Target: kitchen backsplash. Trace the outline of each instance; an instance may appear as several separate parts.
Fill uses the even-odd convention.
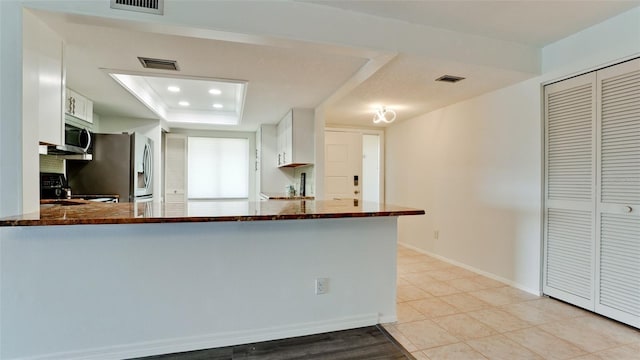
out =
[[[40,172],[59,173],[65,173],[64,160],[65,159],[61,159],[54,155],[47,155],[39,154],[39,162]]]
[[[294,170],[295,187],[299,195],[301,190],[299,188],[301,173],[306,173],[306,196],[314,196],[315,194],[314,169],[314,165],[309,165],[305,166],[296,167]]]

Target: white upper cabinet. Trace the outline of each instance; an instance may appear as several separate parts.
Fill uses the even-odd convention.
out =
[[[63,41],[57,34],[30,12],[25,11],[23,21],[23,121],[38,126],[39,142],[43,144],[60,145],[64,143],[64,125],[62,103],[65,79],[63,56]]]
[[[280,167],[291,167],[312,164],[314,160],[314,112],[310,109],[291,109],[277,125],[277,165]]]
[[[256,134],[257,159],[256,166],[256,179],[257,193],[278,194],[284,192],[285,186],[292,183],[290,176],[292,172],[284,171],[276,166],[278,160],[278,156],[282,157],[281,150],[281,143],[277,142],[284,139],[278,135],[278,126],[269,124],[261,125]]]
[[[65,103],[65,113],[87,122],[89,123],[93,123],[93,103],[91,100],[72,90],[67,88],[66,90]]]

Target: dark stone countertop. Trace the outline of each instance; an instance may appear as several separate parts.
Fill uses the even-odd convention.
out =
[[[260,196],[265,198],[269,200],[313,200],[316,198],[313,196],[303,196],[297,195],[293,196],[289,196],[283,193],[268,193],[262,192],[261,191]]]
[[[119,199],[120,196],[116,194],[74,194],[70,197],[73,199],[92,199],[111,198],[115,198]]]
[[[244,201],[190,201],[186,203],[164,203],[152,202],[130,203],[98,203],[86,200],[65,200],[51,201],[41,204],[40,212],[9,217],[0,218],[0,226],[35,226],[103,224],[167,223],[190,222],[255,221],[369,217],[417,215],[425,214],[424,210],[391,205],[366,202],[357,202],[353,200],[328,200],[324,201],[308,200]]]

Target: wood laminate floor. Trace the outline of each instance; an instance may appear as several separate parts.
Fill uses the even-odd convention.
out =
[[[382,327],[375,326],[361,328],[300,337],[249,344],[163,355],[152,356],[137,359],[152,360],[234,360],[241,359],[280,360],[310,359],[351,360],[408,360],[416,359],[392,338]]]

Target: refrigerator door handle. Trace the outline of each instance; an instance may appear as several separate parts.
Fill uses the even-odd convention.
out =
[[[145,189],[149,190],[152,184],[152,158],[151,153],[152,155],[151,149],[148,143],[144,145],[143,160],[143,169],[144,183]]]

